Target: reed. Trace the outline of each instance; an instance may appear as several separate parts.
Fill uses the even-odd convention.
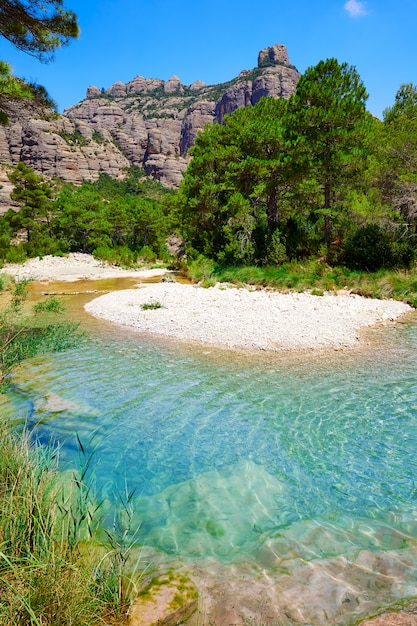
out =
[[[1,430],[0,462],[0,625],[69,626],[87,626],[106,623],[125,624],[130,603],[137,591],[137,585],[141,575],[137,564],[132,568],[128,558],[138,533],[132,533],[131,524],[122,531],[122,523],[119,529],[123,540],[119,541],[115,533],[108,530],[109,541],[105,547],[97,545],[96,532],[101,523],[100,504],[95,501],[91,478],[88,471],[89,459],[67,480],[63,481],[57,470],[57,450],[46,450],[36,445],[27,433],[17,437],[2,425]],[[131,510],[132,502],[125,504]]]

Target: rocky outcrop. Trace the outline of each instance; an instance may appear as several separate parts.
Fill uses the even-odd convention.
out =
[[[189,107],[181,127],[180,146],[180,154],[184,157],[187,153],[189,148],[193,145],[198,132],[204,128],[207,123],[212,123],[215,117],[215,102],[202,100]]]
[[[193,144],[198,133],[208,123],[215,121],[222,123],[225,116],[240,107],[256,104],[262,96],[287,97],[294,93],[299,75],[296,69],[290,64],[285,46],[278,44],[260,51],[257,68],[243,71],[234,79],[224,84],[209,86],[198,80],[189,86],[183,85],[176,75],[166,81],[138,76],[126,84],[118,80],[105,91],[95,86],[88,87],[86,99],[68,109],[60,116],[35,109],[32,105],[26,106],[13,104],[9,112],[10,124],[6,127],[0,127],[0,162],[11,164],[23,161],[42,174],[78,184],[85,180],[96,180],[102,172],[116,178],[124,176],[127,168],[132,164],[141,167],[146,174],[160,180],[163,185],[174,187],[178,186],[189,160],[188,151]]]
[[[258,67],[262,67],[268,65],[272,65],[276,64],[281,65],[290,65],[290,64],[286,47],[282,44],[275,44],[275,45],[261,50],[258,55]]]

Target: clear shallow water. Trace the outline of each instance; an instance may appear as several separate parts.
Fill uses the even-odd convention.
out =
[[[413,548],[417,535],[417,323],[411,323],[380,331],[384,344],[375,352],[362,355],[338,354],[320,358],[252,357],[166,344],[123,331],[109,332],[106,324],[75,351],[33,361],[22,369],[8,409],[35,428],[40,441],[59,440],[63,469],[78,464],[77,433],[87,451],[95,450],[95,472],[98,496],[104,498],[110,509],[118,505],[118,491],[134,490],[135,516],[141,523],[140,541],[171,557],[198,559],[212,557],[226,564],[249,560],[265,567],[295,560],[357,555],[360,550],[381,551]],[[414,564],[407,564],[411,580],[416,574]],[[62,399],[69,402],[66,408],[60,403]]]

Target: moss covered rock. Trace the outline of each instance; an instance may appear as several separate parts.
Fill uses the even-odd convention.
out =
[[[187,620],[197,610],[198,594],[194,583],[184,574],[170,572],[153,579],[147,587],[142,590],[132,606],[129,617],[129,626],[175,626]]]

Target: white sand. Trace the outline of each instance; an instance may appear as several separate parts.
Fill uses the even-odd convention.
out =
[[[359,332],[361,328],[381,322],[390,322],[411,311],[411,307],[403,302],[368,299],[354,295],[334,295],[314,296],[307,293],[282,294],[277,292],[249,290],[220,286],[207,289],[195,286],[172,283],[159,283],[143,286],[138,289],[109,293],[91,301],[85,307],[88,312],[97,317],[119,324],[135,328],[143,332],[201,342],[231,348],[274,351],[287,350],[311,350],[338,349],[357,346],[361,342]],[[141,304],[161,303],[161,309],[143,310]]]
[[[118,277],[136,277],[141,278],[162,275],[166,273],[166,269],[131,269],[125,270],[120,268],[98,260],[91,255],[80,253],[71,253],[67,256],[63,257],[58,257],[47,255],[41,259],[37,258],[31,259],[22,264],[6,264],[1,271],[10,274],[18,280],[29,279],[44,281],[54,281],[71,282],[85,279],[90,280],[95,280]]]

